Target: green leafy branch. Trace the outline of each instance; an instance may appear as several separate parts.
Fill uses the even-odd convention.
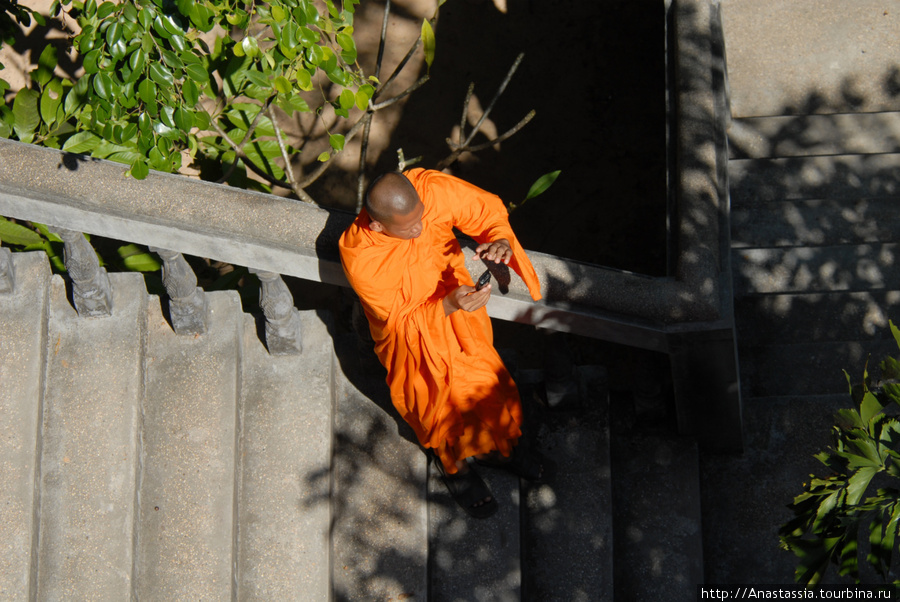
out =
[[[859,581],[860,537],[866,537],[869,550],[864,560],[886,581],[890,576],[900,523],[900,395],[900,363],[888,356],[881,364],[882,379],[874,384],[866,369],[861,385],[850,385],[850,393],[856,408],[838,410],[832,431],[834,446],[814,456],[830,471],[827,477],[810,476],[810,481],[790,505],[795,517],[783,525],[779,531],[782,548],[791,551],[799,558],[795,577],[798,582],[810,585],[819,584],[830,565],[836,565],[838,574]],[[900,330],[891,322],[892,334],[900,347]],[[881,483],[872,492],[873,480]],[[900,580],[893,580],[892,585],[900,588]]]

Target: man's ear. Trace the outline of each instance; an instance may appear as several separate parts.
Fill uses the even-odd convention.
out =
[[[372,231],[377,232],[382,232],[385,230],[384,229],[383,225],[379,222],[373,219],[371,219],[369,225],[369,227]]]

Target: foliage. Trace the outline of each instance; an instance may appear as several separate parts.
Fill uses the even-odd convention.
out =
[[[796,516],[780,528],[781,546],[797,554],[798,562],[795,577],[798,582],[810,585],[819,583],[831,563],[836,565],[839,574],[860,581],[859,558],[868,543],[865,561],[885,580],[890,579],[900,521],[900,401],[900,362],[888,356],[881,364],[881,380],[874,383],[866,369],[861,384],[849,386],[856,408],[837,411],[833,431],[833,447],[814,456],[830,471],[827,477],[810,476],[810,481],[789,506]],[[892,335],[900,346],[900,330],[891,322]],[[892,582],[893,587],[900,587],[899,579]]]
[[[300,181],[291,169],[291,158],[302,151],[292,145],[278,121],[313,111],[320,116],[329,105],[337,119],[327,129],[331,149],[317,158],[327,164],[377,108],[373,102],[383,90],[377,77],[365,73],[359,64],[353,22],[357,0],[276,0],[266,3],[247,3],[228,0],[140,0],[120,2],[89,0],[55,0],[50,13],[64,21],[74,19],[81,31],[70,40],[84,71],[83,77],[59,76],[57,48],[46,44],[31,77],[31,86],[18,91],[10,106],[0,106],[0,136],[126,163],[133,178],[145,178],[150,168],[171,173],[179,170],[185,158],[202,168],[204,178],[268,190],[274,185],[293,190],[301,199],[311,200],[303,190],[315,177]],[[14,20],[25,23],[40,16],[12,3],[12,12],[0,11],[7,26]],[[434,38],[430,23],[421,29],[432,60]],[[259,184],[246,178],[247,168],[257,173],[267,184]],[[351,113],[354,109],[362,112],[351,125]]]

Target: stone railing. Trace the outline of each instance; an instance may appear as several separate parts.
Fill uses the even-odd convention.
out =
[[[542,284],[543,301],[534,303],[519,279],[495,273],[501,285],[488,307],[492,317],[588,336],[670,354],[680,429],[715,447],[741,447],[740,400],[735,359],[728,252],[724,125],[726,112],[717,6],[705,0],[688,0],[667,5],[670,78],[670,276],[656,278],[529,252]],[[109,311],[108,283],[102,270],[90,264],[82,232],[147,245],[162,257],[173,326],[177,332],[204,332],[206,316],[205,300],[181,253],[249,267],[262,281],[261,304],[267,319],[267,343],[271,352],[290,353],[301,349],[297,311],[279,274],[344,286],[348,286],[338,258],[337,238],[355,217],[346,212],[325,210],[291,200],[157,172],[140,181],[125,177],[123,165],[0,139],[0,215],[48,224],[65,240],[79,313],[93,315]],[[0,248],[0,292],[11,286],[13,277],[6,252]],[[485,268],[470,261],[469,270],[476,275]]]

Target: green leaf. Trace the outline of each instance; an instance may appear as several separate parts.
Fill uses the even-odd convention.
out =
[[[248,36],[243,39],[240,45],[245,55],[251,58],[258,56],[259,52],[258,42],[255,37]]]
[[[274,81],[274,86],[277,91],[287,95],[291,92],[292,88],[291,84],[289,80],[283,76],[277,76]]]
[[[199,101],[199,88],[195,82],[190,79],[186,79],[182,86],[182,93],[186,104],[190,107],[194,107]]]
[[[113,94],[112,89],[113,85],[111,77],[106,72],[100,72],[93,76],[92,83],[93,83],[93,87],[98,96],[104,99],[109,100],[113,98]]]
[[[0,241],[10,244],[17,245],[41,244],[42,240],[41,236],[29,228],[10,221],[3,217],[0,217]]]
[[[355,102],[355,96],[353,92],[348,89],[344,89],[341,93],[339,99],[339,104],[342,109],[348,109],[354,106]]]
[[[174,83],[174,74],[159,62],[152,62],[149,69],[150,78],[161,86],[171,87]]]
[[[205,84],[209,82],[209,74],[207,70],[200,65],[194,64],[189,64],[185,66],[185,74],[191,79],[201,84]]]
[[[867,392],[864,397],[860,409],[860,416],[863,423],[868,424],[872,417],[882,411],[883,407],[874,395],[870,392]]]
[[[344,147],[345,141],[344,135],[338,134],[333,134],[329,136],[329,142],[333,149],[337,151],[341,151]]]
[[[29,89],[22,89],[17,93],[13,102],[13,108],[12,113],[15,120],[13,127],[19,139],[24,142],[30,143],[33,138],[33,133],[40,123],[39,102],[39,95],[36,91]]]
[[[63,89],[62,82],[57,79],[53,79],[45,86],[42,95],[41,93],[40,111],[43,121],[49,125],[55,123],[57,111],[62,103],[63,97]]]
[[[434,60],[436,43],[433,29],[429,21],[427,19],[423,21],[421,32],[421,39],[423,43],[426,64],[429,71]]]
[[[270,81],[264,74],[259,71],[255,69],[249,69],[245,74],[247,79],[253,84],[262,88],[268,88],[272,85]]]
[[[365,84],[360,86],[355,96],[356,105],[359,110],[364,110],[367,108],[369,100],[371,99],[374,93],[375,89],[371,84]]]
[[[140,246],[133,244],[128,244],[118,248],[117,252],[122,259],[125,267],[132,271],[149,272],[157,271],[161,268],[161,264],[154,254],[148,252]]]
[[[47,44],[41,53],[38,60],[38,67],[35,78],[41,86],[45,85],[53,76],[53,72],[57,65],[57,53],[56,48],[51,44]]]
[[[304,91],[309,91],[313,89],[312,83],[311,76],[309,72],[305,70],[299,70],[296,75],[296,81],[299,88]]]
[[[320,154],[316,159],[320,162],[324,162],[330,159],[330,153],[326,151]]]
[[[131,165],[129,172],[131,176],[138,180],[142,180],[146,178],[149,173],[149,165],[143,157],[139,157]]]
[[[183,131],[187,132],[193,127],[194,121],[192,112],[180,106],[174,113],[174,121],[177,127]]]
[[[561,173],[561,170],[557,170],[543,175],[534,182],[530,188],[524,200],[528,200],[537,196],[544,192],[554,183]]]
[[[88,153],[98,146],[101,140],[97,135],[90,131],[83,131],[75,134],[68,139],[64,144],[62,150],[73,153],[81,154]]]

